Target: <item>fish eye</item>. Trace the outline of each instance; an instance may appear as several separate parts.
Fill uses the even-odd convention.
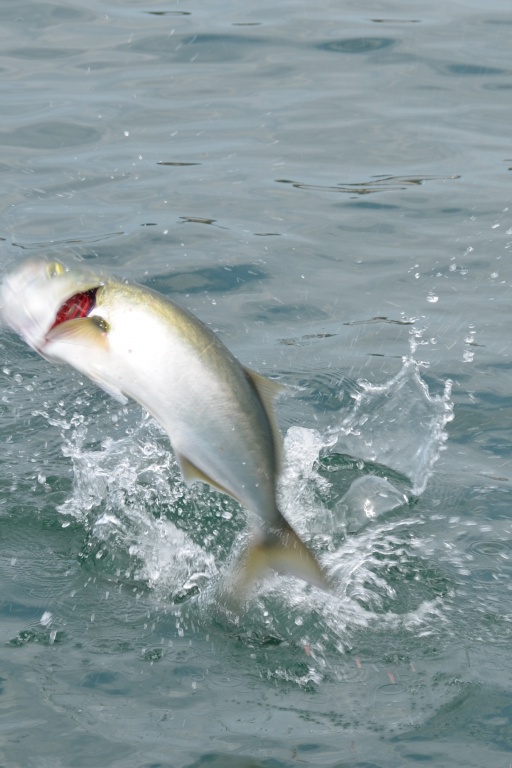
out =
[[[53,278],[63,274],[66,270],[62,264],[58,262],[52,262],[48,264],[47,269],[48,277]]]

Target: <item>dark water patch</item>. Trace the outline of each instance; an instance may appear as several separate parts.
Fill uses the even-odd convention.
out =
[[[477,65],[464,63],[456,63],[458,64],[447,65],[445,68],[448,73],[457,76],[482,76],[508,74],[506,70],[496,68],[483,65]]]
[[[365,461],[351,455],[332,452],[322,456],[319,461],[319,472],[329,478],[331,485],[329,489],[329,494],[332,506],[338,495],[343,495],[348,488],[353,484],[355,479],[368,476],[385,479],[392,483],[396,488],[408,490],[411,482],[407,476],[399,472],[392,470],[387,466],[373,461]]]
[[[298,321],[303,322],[325,320],[330,316],[323,310],[313,305],[303,304],[283,304],[278,306],[266,306],[260,305],[251,313],[254,319],[265,321],[274,320],[280,322],[290,321],[294,323]]]
[[[345,761],[346,760],[339,762],[332,765],[331,768],[383,768],[383,764],[378,764],[373,762],[359,761],[353,761],[351,760]]]
[[[101,670],[88,672],[80,682],[81,687],[94,689],[95,688],[106,688],[104,687],[109,686],[118,681],[119,677],[118,673],[115,673],[111,671]]]
[[[230,292],[257,280],[264,280],[268,276],[261,269],[249,264],[200,268],[195,270],[176,272],[166,275],[155,275],[144,282],[147,286],[165,293],[179,293],[192,294],[206,292]]]
[[[390,355],[382,353],[372,353],[370,352],[366,354],[370,357],[380,357],[390,359],[401,359],[402,355]]]
[[[352,54],[371,53],[392,47],[397,42],[394,38],[378,37],[359,37],[355,38],[345,38],[321,43],[316,45],[318,49],[331,52]]]
[[[312,334],[306,334],[298,338],[283,338],[278,340],[279,343],[289,346],[303,346],[311,344],[324,339],[333,337],[337,335],[333,333],[314,333]]]
[[[507,18],[501,17],[503,18],[497,19],[487,19],[483,21],[484,24],[489,25],[497,25],[501,27],[505,26],[509,25],[508,26],[512,25],[512,20]]]
[[[450,429],[450,439],[460,445],[473,444],[476,438],[481,449],[489,455],[493,455],[499,458],[509,457],[512,451],[512,438],[509,427],[511,414],[510,400],[507,396],[486,392],[477,392],[477,408],[473,404],[461,403],[457,406],[457,417]],[[505,462],[502,466],[498,467],[500,476],[507,474],[508,462]]]
[[[398,205],[375,202],[363,199],[364,198],[355,198],[354,201],[349,203],[353,207],[359,209],[370,210],[368,211],[377,210],[385,211],[387,210],[392,211],[396,210],[400,208]],[[357,228],[349,228],[353,231],[357,231]]]
[[[168,15],[177,16],[191,16],[192,14],[191,12],[174,10],[170,11],[143,11],[142,12],[150,15],[159,16],[164,16]]]
[[[507,91],[512,89],[512,83],[484,83],[482,86],[483,89],[488,90],[493,90],[500,91],[502,90]]]
[[[357,320],[345,322],[342,324],[348,326],[363,325],[378,324],[382,323],[386,324],[407,325],[414,325],[415,319],[406,318],[404,319],[395,319],[389,318],[385,316],[376,316],[378,317],[373,317],[366,320]]]
[[[157,161],[157,165],[165,166],[180,167],[194,166],[201,165],[201,163],[197,162],[174,161]]]
[[[38,607],[30,606],[20,603],[10,601],[2,604],[0,607],[0,616],[3,616],[7,618],[22,618],[26,620],[39,620],[41,613],[41,609]]]
[[[142,656],[143,660],[147,662],[153,663],[159,661],[161,661],[164,657],[164,649],[160,647],[153,647],[145,650]]]
[[[397,23],[401,24],[404,23],[421,23],[422,20],[418,19],[399,19],[384,18],[380,19],[369,19],[373,23],[392,23],[390,24]]]
[[[453,180],[461,178],[459,175],[443,176],[433,176],[435,175],[412,177],[414,176],[379,176],[372,180],[367,182],[345,183],[339,183],[335,185],[320,185],[284,179],[275,179],[276,183],[289,184],[295,188],[323,192],[332,192],[356,195],[365,195],[385,191],[391,191],[403,190],[411,186],[420,186],[428,181],[440,180],[441,181]]]
[[[459,742],[463,739],[473,742],[492,743],[495,747],[508,753],[512,748],[512,696],[509,691],[504,691],[474,682],[467,683],[454,680],[453,685],[455,692],[450,701],[440,707],[438,711],[422,725],[411,731],[390,738],[391,742],[411,742],[415,743],[426,742],[431,746],[432,742],[454,738]]]
[[[204,217],[184,216],[180,216],[179,219],[185,223],[193,223],[209,225],[214,225],[218,228],[223,229],[229,229],[216,223],[216,219],[213,219]]]
[[[352,403],[354,397],[360,389],[359,385],[352,379],[337,374],[332,370],[322,372],[317,369],[304,379],[296,374],[292,383],[299,388],[301,400],[306,400],[314,405],[316,409],[323,413],[328,412],[339,413],[341,407],[345,407]]]
[[[152,762],[150,763],[142,763],[140,764],[140,768],[175,768],[175,763],[165,762]],[[163,719],[166,719],[165,715]]]
[[[8,641],[7,645],[12,648],[19,648],[31,643],[47,646],[64,643],[65,637],[65,633],[61,630],[57,631],[53,630],[46,630],[37,628],[39,629],[26,629],[19,632],[15,637]]]
[[[214,753],[207,753],[203,755],[196,761],[185,766],[185,768],[291,768],[296,765],[295,761],[285,762],[271,758],[261,760],[250,757],[245,757],[241,755],[235,755],[227,753],[216,752]]]
[[[20,126],[16,130],[0,132],[0,145],[32,148],[42,150],[57,150],[99,142],[102,134],[93,128],[68,122],[48,121],[26,126]]]
[[[202,679],[204,671],[202,667],[190,665],[185,663],[175,667],[172,671],[172,675],[173,677],[182,681],[189,679]]]

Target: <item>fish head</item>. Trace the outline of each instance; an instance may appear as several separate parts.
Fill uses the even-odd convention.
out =
[[[104,283],[99,275],[85,269],[69,268],[57,261],[40,260],[28,260],[5,277],[0,288],[0,315],[3,321],[22,337],[35,350],[48,359],[58,359],[52,352],[55,328],[64,329],[68,323],[81,318],[87,318],[96,306],[96,294]]]

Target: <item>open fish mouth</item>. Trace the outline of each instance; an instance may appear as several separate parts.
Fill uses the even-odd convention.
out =
[[[66,300],[61,306],[56,315],[55,320],[50,330],[52,330],[59,325],[68,321],[88,317],[96,305],[96,296],[99,286],[83,292],[76,293]]]
[[[48,262],[44,260],[30,260],[3,278],[0,283],[0,322],[8,325],[14,330],[34,349],[48,359],[52,359],[51,343],[63,338],[62,331],[66,328],[69,334],[74,326],[84,324],[87,329],[87,320],[95,318],[101,288],[104,284],[100,276],[87,270],[76,272],[70,271],[59,262]]]

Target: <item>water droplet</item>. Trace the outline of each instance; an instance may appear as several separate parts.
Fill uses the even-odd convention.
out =
[[[50,625],[52,621],[53,617],[51,612],[47,611],[45,611],[42,615],[40,619],[40,624],[45,627]]]

